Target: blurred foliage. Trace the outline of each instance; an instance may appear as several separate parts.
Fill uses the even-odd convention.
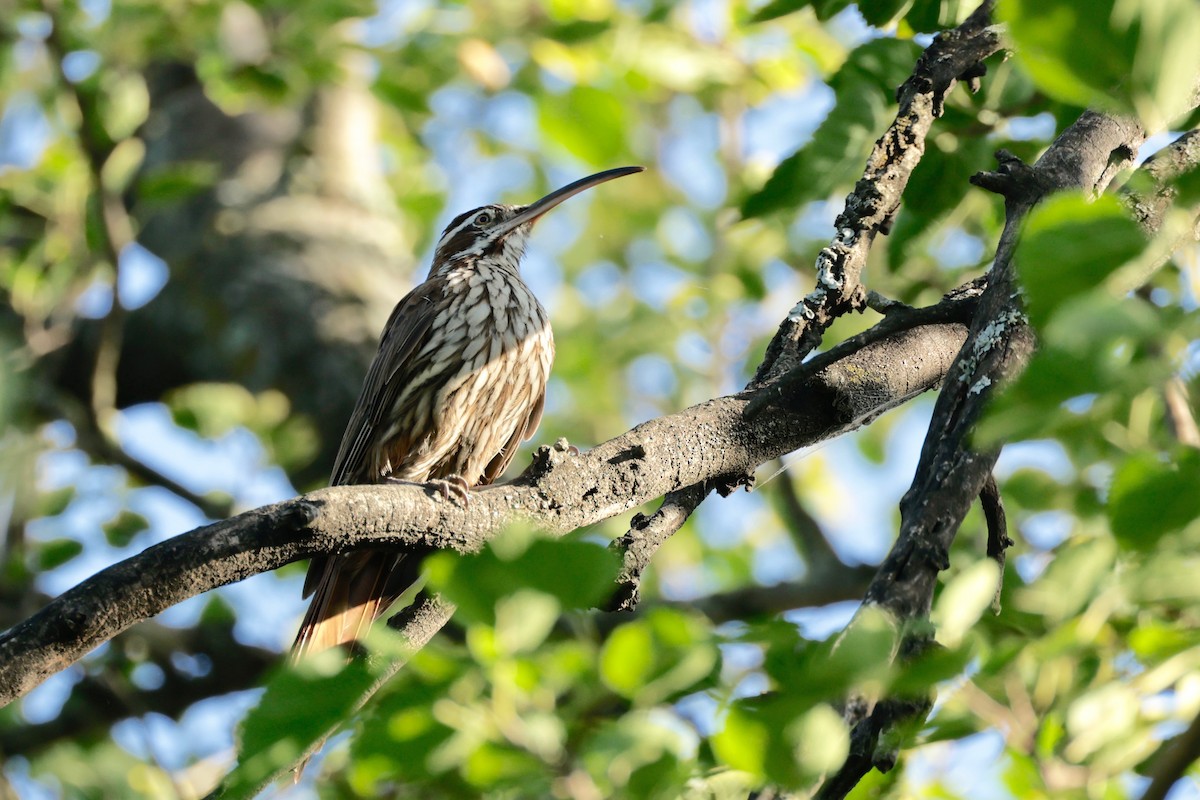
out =
[[[461,209],[492,200],[522,201],[591,170],[641,162],[651,169],[572,201],[538,227],[525,272],[551,313],[559,350],[539,442],[563,436],[585,448],[643,420],[742,387],[782,315],[813,285],[812,264],[871,146],[894,114],[894,92],[931,34],[966,17],[973,1],[701,3],[523,0],[464,3],[339,0],[37,4],[20,0],[0,18],[0,517],[5,522],[0,607],[6,626],[90,572],[201,522],[219,495],[246,509],[316,484],[358,384],[302,367],[323,350],[316,335],[380,329],[372,300],[419,279],[439,226]],[[262,649],[286,647],[301,609],[298,566],[222,591],[124,635],[0,715],[5,782],[21,797],[202,797],[237,760],[230,792],[246,794],[340,720],[347,728],[306,771],[302,789],[324,797],[741,797],[765,783],[804,790],[845,756],[849,734],[833,707],[846,691],[940,698],[924,727],[906,733],[899,767],[863,781],[854,796],[972,797],[984,780],[998,797],[1131,797],[1159,747],[1200,711],[1199,464],[1165,389],[1196,390],[1198,251],[1139,231],[1118,201],[1066,195],[1044,202],[1027,221],[1018,261],[1040,347],[1027,372],[998,399],[978,436],[1015,443],[999,474],[1016,539],[998,616],[988,612],[996,572],[983,558],[982,519],[968,516],[932,616],[941,647],[894,666],[895,633],[885,620],[861,613],[837,642],[820,640],[845,620],[847,608],[763,617],[700,614],[686,601],[752,586],[813,579],[802,529],[815,524],[847,563],[882,556],[928,410],[918,403],[794,464],[755,493],[711,500],[655,557],[638,616],[615,618],[585,610],[602,598],[617,565],[602,543],[629,524],[621,517],[558,543],[515,531],[475,558],[430,558],[430,580],[461,605],[456,627],[424,649],[361,710],[354,709],[382,663],[328,661],[261,677]],[[1003,222],[1003,204],[966,183],[1001,147],[1031,160],[1088,104],[1134,113],[1161,129],[1184,109],[1200,67],[1200,13],[1192,1],[1004,0],[1014,57],[992,61],[979,93],[948,96],[891,233],[870,257],[868,287],[913,304],[927,303],[986,268]],[[351,271],[362,241],[402,243],[374,278]],[[125,328],[120,371],[94,373],[98,343]],[[174,246],[223,281],[167,297],[192,277]],[[299,270],[300,233],[327,233],[314,266]],[[1194,220],[1195,179],[1183,178],[1174,222]],[[870,315],[838,321],[830,342],[870,325]],[[329,100],[341,90],[362,91],[364,107]],[[106,380],[116,381],[116,409],[97,399]],[[370,645],[383,654],[396,644],[382,628]],[[306,293],[317,279],[336,281],[326,296]],[[363,169],[384,188],[353,182]]]

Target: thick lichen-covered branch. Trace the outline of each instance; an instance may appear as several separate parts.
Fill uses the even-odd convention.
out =
[[[1002,47],[999,28],[991,24],[992,0],[987,0],[957,28],[941,33],[921,56],[911,77],[899,88],[897,117],[875,144],[861,179],[857,182],[835,222],[836,236],[817,256],[817,283],[813,291],[797,304],[781,324],[757,370],[752,386],[763,384],[795,368],[819,344],[825,331],[839,315],[866,307],[867,294],[859,280],[877,233],[889,231],[910,177],[924,153],[926,139],[935,120],[943,114],[945,98],[962,78],[973,90],[982,71],[981,62]]]

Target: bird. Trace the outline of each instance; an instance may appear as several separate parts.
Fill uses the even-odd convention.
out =
[[[572,196],[610,180],[643,171],[644,167],[630,166],[606,170],[577,180],[527,205],[488,204],[456,216],[440,234],[427,278],[399,301],[388,320],[340,444],[331,475],[331,485],[401,482],[431,483],[447,498],[469,503],[469,488],[495,482],[512,460],[521,442],[530,437],[540,423],[554,352],[553,336],[546,312],[520,275],[520,264],[533,226],[544,214]],[[353,651],[373,622],[420,577],[421,553],[364,549],[312,559],[302,597],[313,596],[292,648],[293,659],[339,646]]]

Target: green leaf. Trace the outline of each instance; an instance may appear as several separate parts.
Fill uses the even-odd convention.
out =
[[[1091,203],[1082,193],[1063,193],[1048,199],[1031,212],[1015,255],[1018,272],[1027,294],[1030,319],[1040,328],[1045,325],[1056,309],[1069,299],[1097,287],[1111,273],[1141,252],[1147,240],[1115,197],[1103,196]]]
[[[1200,632],[1175,627],[1160,623],[1149,623],[1133,630],[1128,637],[1128,645],[1142,664],[1151,665],[1159,663],[1179,653],[1197,646],[1200,642]]]
[[[920,50],[915,43],[893,39],[876,39],[855,49],[830,83],[836,94],[836,105],[818,129],[810,143],[781,163],[763,187],[743,201],[741,212],[745,218],[760,216],[783,209],[791,209],[811,200],[823,198],[842,191],[858,178],[875,141],[894,116],[894,91],[909,75]]]
[[[696,688],[699,683],[712,675],[718,664],[718,653],[706,622],[700,618],[670,609],[655,609],[639,619],[619,627],[610,635],[600,655],[600,677],[605,684],[618,694],[644,706],[652,705]]]
[[[717,758],[726,765],[759,776],[766,776],[766,758],[770,740],[770,729],[766,721],[744,703],[739,703],[728,711],[723,728],[713,736],[711,742]]]
[[[620,626],[612,632],[605,644],[600,660],[600,673],[605,684],[623,697],[634,698],[643,685],[647,683],[654,667],[653,634],[648,625],[635,622]]]
[[[859,2],[858,7],[867,23],[877,27],[883,27],[889,24],[908,4],[911,0],[874,0],[870,2]]]
[[[117,517],[103,526],[104,535],[107,542],[114,547],[126,547],[136,535],[149,527],[148,521],[141,515],[124,509]]]
[[[809,0],[772,0],[751,16],[750,22],[754,23],[772,20],[800,10],[814,4]]]
[[[941,29],[949,19],[949,15],[945,12],[945,7],[953,2],[953,0],[915,0],[904,18],[912,30],[919,32],[932,32]]]
[[[1178,460],[1168,461],[1152,453],[1134,455],[1118,468],[1111,485],[1108,502],[1108,516],[1113,533],[1122,546],[1136,550],[1152,550],[1163,535],[1179,530],[1200,516],[1200,453],[1189,450],[1180,453]]]
[[[805,776],[815,776],[835,771],[844,763],[849,751],[850,738],[849,731],[841,715],[828,704],[819,704],[794,721],[785,731],[787,738],[791,740],[797,765]]]
[[[1100,586],[1111,575],[1117,549],[1112,537],[1103,536],[1071,542],[1060,547],[1055,558],[1036,583],[1015,593],[1014,604],[1019,610],[1041,615],[1054,622],[1060,622],[1077,613],[1090,602]]]
[[[51,517],[56,516],[64,512],[76,496],[76,489],[72,485],[63,487],[40,493],[37,499],[37,506],[34,516],[39,517]]]
[[[533,589],[556,598],[564,609],[592,608],[613,591],[619,564],[617,556],[604,546],[589,542],[537,538],[517,553],[506,553],[504,558],[497,551],[505,545],[499,541],[478,555],[464,557],[440,552],[429,559],[426,567],[432,583],[452,601],[466,618],[489,623],[495,622],[497,602],[523,588]]]
[[[36,563],[38,571],[47,571],[60,566],[75,558],[83,552],[83,545],[74,539],[58,538],[42,543],[36,550]]]
[[[205,162],[191,161],[193,162],[175,162],[149,170],[140,176],[137,186],[137,198],[139,202],[153,204],[164,204],[187,198],[199,193],[215,184],[219,174],[216,164]]]
[[[263,789],[263,784],[280,770],[295,762],[309,747],[350,715],[356,704],[375,679],[362,658],[345,663],[342,651],[332,650],[317,655],[295,666],[285,666],[272,676],[260,701],[247,715],[241,727],[238,764],[227,778],[220,796],[224,798],[251,798]]]
[[[1150,128],[1156,128],[1186,110],[1195,75],[1200,71],[1200,49],[1194,46],[1200,38],[1200,7],[1192,0],[1157,0],[1151,4],[1113,0],[1011,0],[997,7],[999,18],[1008,24],[1017,59],[1043,92],[1055,99],[1078,107],[1097,105],[1138,112]]]

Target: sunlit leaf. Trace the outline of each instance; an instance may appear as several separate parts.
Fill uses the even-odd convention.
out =
[[[692,689],[711,674],[717,663],[717,651],[706,626],[693,616],[667,609],[657,609],[641,618],[618,627],[608,638],[600,656],[600,674],[606,685],[619,694],[642,704],[651,704]]]
[[[1101,284],[1106,277],[1140,252],[1145,245],[1145,237],[1116,198],[1107,195],[1092,201],[1080,194],[1058,194],[1040,204],[1029,215],[1015,257],[1022,284],[1028,295],[1029,314],[1035,325],[1043,326],[1057,308],[1070,299]]]
[[[73,539],[59,538],[39,544],[35,551],[37,569],[44,571],[55,569],[80,555],[84,549],[82,543]]]
[[[105,540],[114,547],[126,547],[136,535],[149,527],[149,522],[143,515],[124,509],[117,517],[103,526]]]
[[[1200,517],[1200,473],[1200,454],[1187,449],[1174,460],[1167,460],[1155,454],[1138,454],[1126,460],[1115,473],[1109,492],[1108,511],[1113,533],[1124,547],[1140,550],[1152,550],[1163,535],[1179,529]]]
[[[556,598],[564,609],[591,608],[614,590],[618,564],[616,557],[608,548],[590,542],[536,539],[519,552],[507,558],[501,557],[494,546],[475,556],[458,557],[445,553],[438,554],[429,560],[428,570],[434,584],[458,605],[460,612],[469,618],[489,622],[496,620],[496,605],[499,600],[523,588],[533,589]]]
[[[262,697],[244,719],[240,732],[237,766],[225,781],[221,798],[247,798],[255,796],[262,787],[262,783],[279,770],[294,763],[305,750],[345,719],[375,678],[363,659],[346,660],[341,651],[327,651],[294,667],[283,667],[272,676]]]

